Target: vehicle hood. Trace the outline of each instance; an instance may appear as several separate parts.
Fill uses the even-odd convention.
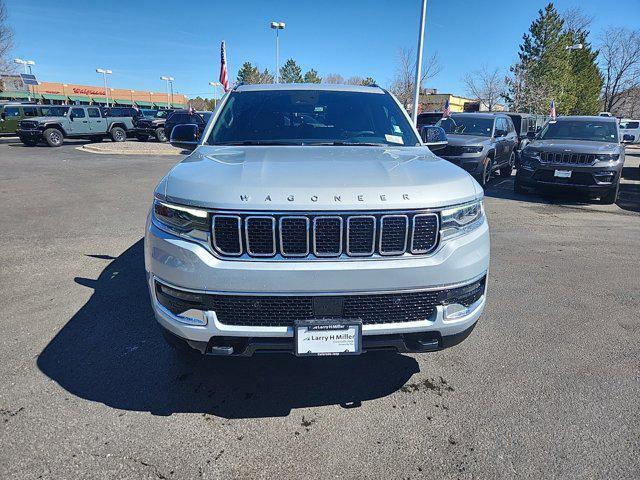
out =
[[[565,151],[575,153],[591,153],[595,154],[602,153],[608,153],[617,151],[621,148],[618,143],[612,142],[600,142],[576,140],[534,140],[527,145],[528,147],[535,148],[541,151],[550,152],[561,152]]]
[[[25,117],[20,120],[21,121],[34,121],[40,123],[58,122],[67,120],[66,119],[66,117],[58,117],[41,116],[37,117]]]
[[[448,144],[454,146],[466,146],[479,145],[487,142],[491,139],[488,137],[453,134],[447,134]]]
[[[222,146],[200,146],[166,175],[156,189],[156,196],[180,204],[222,209],[261,210],[351,210],[408,209],[445,206],[470,201],[482,196],[482,189],[472,177],[460,168],[437,157],[427,147],[406,147],[402,148],[325,146],[252,146],[248,147]]]

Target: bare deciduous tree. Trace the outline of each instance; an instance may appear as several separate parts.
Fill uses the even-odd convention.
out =
[[[413,50],[402,48],[399,53],[395,77],[390,87],[391,91],[399,101],[408,111],[412,111],[414,90],[415,66],[416,57]],[[432,55],[423,61],[423,67],[420,84],[423,86],[427,80],[437,75],[442,69],[436,52]]]
[[[333,84],[344,84],[345,82],[344,78],[339,74],[331,73],[324,76],[323,81],[324,83]]]
[[[0,0],[0,73],[11,73],[15,71],[15,66],[10,60],[10,53],[13,47],[13,31],[8,24],[8,14],[4,0]]]
[[[625,100],[627,93],[635,90],[640,87],[640,32],[621,28],[609,28],[602,34],[600,47],[601,65],[604,81],[602,96],[604,111],[613,112],[618,105]]]
[[[358,76],[351,76],[346,80],[346,84],[351,85],[362,85],[362,84],[364,80],[362,77]]]
[[[468,73],[463,77],[463,81],[466,87],[467,93],[472,97],[480,102],[489,111],[493,111],[495,107],[504,96],[505,90],[504,77],[500,73],[498,67],[490,71],[486,65],[483,65],[480,70]]]
[[[572,30],[573,32],[586,31],[590,27],[594,20],[593,16],[585,14],[583,10],[577,6],[573,6],[564,11],[562,15],[562,19],[564,23],[564,27],[568,30]]]

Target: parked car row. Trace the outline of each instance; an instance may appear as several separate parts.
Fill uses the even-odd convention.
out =
[[[535,114],[501,113],[455,113],[436,122],[447,134],[447,146],[435,152],[441,157],[459,166],[474,176],[482,186],[486,186],[494,172],[499,172],[501,177],[510,177],[514,168],[518,168],[513,186],[516,192],[523,193],[533,187],[552,187],[581,191],[593,197],[598,197],[601,203],[611,204],[616,202],[625,155],[625,145],[637,141],[635,131],[638,127],[638,122],[631,120],[622,121],[610,116],[562,116],[552,120]]]
[[[0,107],[0,134],[8,134],[17,135],[26,146],[35,146],[41,141],[50,146],[61,146],[65,139],[86,139],[93,142],[99,142],[106,138],[119,142],[134,137],[141,141],[156,140],[163,143],[168,140],[175,125],[186,123],[197,124],[201,134],[211,114],[211,112],[195,112],[190,110],[140,109],[128,107],[71,106],[59,105],[7,104]]]

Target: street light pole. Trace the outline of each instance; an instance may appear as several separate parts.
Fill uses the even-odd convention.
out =
[[[167,92],[167,100],[168,108],[171,108],[170,89],[171,87],[171,97],[172,95],[174,78],[169,76],[161,76],[160,79],[166,82]]]
[[[108,69],[98,68],[96,68],[96,72],[103,75],[103,78],[105,91],[106,105],[108,109],[110,105],[109,102],[109,96],[107,82],[107,75],[113,74],[112,73],[112,71]]]
[[[414,85],[414,93],[412,113],[412,117],[413,125],[417,125],[417,120],[421,78],[422,58],[423,54],[424,34],[426,15],[427,0],[422,0],[422,7],[419,31],[415,78]]]
[[[278,22],[272,21],[270,27],[276,30],[276,63],[275,82],[279,84],[279,30],[283,30],[285,27],[285,22]]]

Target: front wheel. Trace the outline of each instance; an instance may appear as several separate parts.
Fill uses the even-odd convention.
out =
[[[163,143],[167,141],[167,137],[163,127],[160,127],[155,130],[155,135],[158,142],[162,142]]]
[[[501,177],[511,177],[515,163],[516,157],[515,150],[511,152],[511,153],[508,164],[500,168],[499,172]]]
[[[493,165],[493,160],[491,157],[487,157],[483,162],[482,167],[482,171],[480,175],[477,179],[480,184],[483,188],[487,187],[491,178],[492,169]]]
[[[62,145],[64,137],[61,131],[55,128],[50,128],[43,131],[43,136],[48,146],[53,147],[58,147]]]
[[[126,134],[124,130],[119,127],[115,127],[111,129],[111,137],[114,142],[122,142],[126,140]]]

